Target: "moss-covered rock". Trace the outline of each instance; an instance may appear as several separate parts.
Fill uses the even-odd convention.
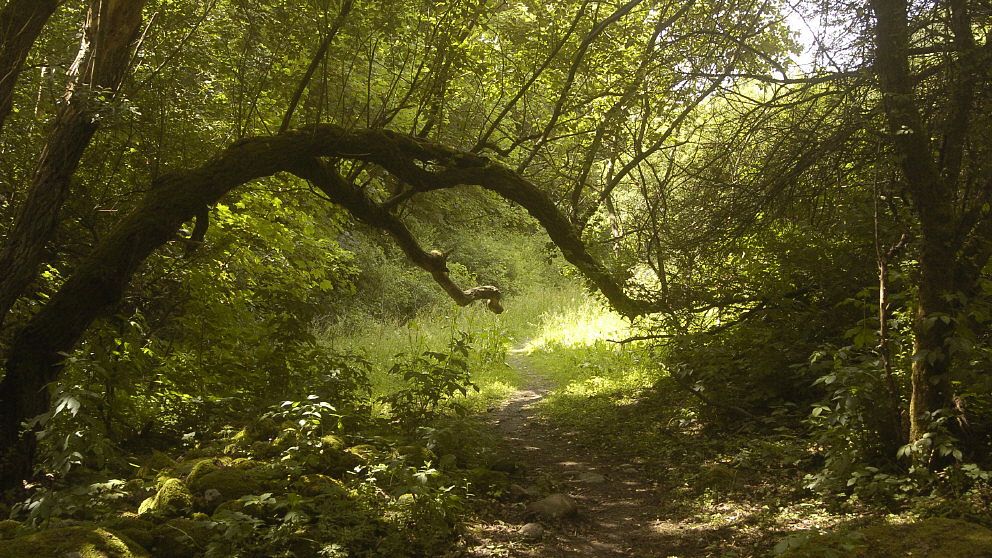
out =
[[[125,536],[145,548],[150,549],[155,540],[153,532],[156,528],[155,524],[141,517],[136,513],[126,512],[115,518],[107,521],[101,522],[103,527],[117,534]]]
[[[15,537],[22,526],[20,522],[7,519],[9,520],[0,520],[0,540],[10,539]]]
[[[333,495],[344,499],[349,497],[349,490],[338,480],[328,476],[320,474],[305,475],[295,482],[293,486],[296,492],[308,497],[312,497],[320,495]]]
[[[176,468],[177,462],[161,451],[153,450],[152,454],[143,460],[141,466],[138,470],[136,476],[143,478],[152,477],[161,471]]]
[[[68,557],[81,558],[150,558],[150,554],[138,544],[123,535],[116,534],[104,528],[92,525],[70,527],[47,530],[15,538],[0,545],[0,558],[64,558]]]
[[[153,530],[154,541],[149,548],[156,558],[192,558],[201,555],[213,536],[215,523],[208,520],[184,518],[173,518]]]
[[[924,558],[987,558],[992,556],[992,531],[982,526],[964,521],[941,518],[931,518],[914,523],[874,525],[860,529],[833,532],[822,534],[795,534],[776,545],[775,554],[784,558],[823,558],[839,556],[854,558],[901,558],[909,556]]]
[[[247,495],[260,493],[263,489],[268,476],[265,472],[253,468],[228,466],[215,469],[198,476],[190,482],[190,490],[200,498],[206,498],[214,503],[236,499]],[[212,498],[207,497],[214,494]]]
[[[163,515],[183,515],[192,510],[193,497],[189,490],[181,480],[174,478],[166,478],[161,481],[158,490],[155,495],[142,502],[138,510],[139,515],[150,513],[155,513]]]
[[[196,462],[190,470],[186,477],[186,482],[188,486],[193,486],[199,478],[211,472],[218,470],[224,465],[221,461],[213,459],[201,459]]]

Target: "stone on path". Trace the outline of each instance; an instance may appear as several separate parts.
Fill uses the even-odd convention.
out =
[[[578,506],[572,498],[564,494],[557,493],[548,496],[529,505],[526,510],[526,514],[531,517],[536,516],[550,520],[558,520],[574,516],[578,513]]]
[[[523,486],[519,484],[511,484],[509,488],[511,496],[520,500],[540,497],[542,493],[539,488],[532,486]]]
[[[545,530],[543,526],[540,523],[532,522],[524,525],[518,530],[518,534],[525,540],[530,541],[538,541],[543,537]]]
[[[601,474],[589,471],[587,471],[579,474],[575,479],[579,482],[591,484],[597,484],[605,482],[606,480],[605,476],[601,475]]]

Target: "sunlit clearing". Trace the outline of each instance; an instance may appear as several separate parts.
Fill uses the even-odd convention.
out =
[[[641,392],[657,380],[656,375],[649,373],[642,368],[635,368],[622,371],[606,371],[602,374],[583,379],[576,379],[554,394],[561,397],[586,398],[598,396],[606,396],[610,397],[614,405],[622,406],[636,403]]]
[[[592,345],[600,341],[618,339],[628,336],[629,324],[618,314],[606,308],[595,300],[584,299],[574,299],[562,309],[548,312],[542,315],[537,335],[523,347],[523,352],[532,352],[554,347],[568,348]]]

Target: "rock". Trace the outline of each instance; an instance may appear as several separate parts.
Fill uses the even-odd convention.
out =
[[[574,500],[569,496],[561,493],[555,493],[528,505],[525,512],[527,516],[532,517],[536,516],[544,519],[553,520],[558,520],[573,517],[578,514],[578,507]]]
[[[511,496],[519,500],[535,498],[539,498],[542,494],[541,490],[533,486],[529,486],[525,487],[519,484],[511,484],[509,488],[509,492]]]
[[[167,515],[183,515],[191,510],[193,498],[189,490],[181,480],[174,478],[166,478],[160,483],[159,488],[155,495],[144,500],[139,506],[138,514],[157,513]]]
[[[538,541],[543,537],[545,530],[543,526],[540,523],[533,522],[523,525],[518,531],[518,533],[522,539],[529,541]]]
[[[605,482],[606,480],[605,476],[591,471],[587,471],[579,474],[575,479],[579,482],[591,484],[597,484]]]
[[[136,476],[141,477],[149,477],[153,476],[164,469],[173,469],[177,464],[172,458],[162,452],[157,450],[153,450],[152,454],[145,460],[139,469]]]
[[[332,495],[346,500],[349,496],[349,491],[340,481],[326,475],[318,474],[309,474],[303,476],[298,480],[293,485],[298,492],[304,496],[311,497],[322,495]]]
[[[0,547],[0,558],[62,558],[73,557],[98,558],[150,558],[149,552],[126,537],[94,525],[87,525],[45,530],[6,541]]]
[[[231,467],[222,467],[208,471],[190,481],[190,489],[200,497],[206,498],[208,491],[213,490],[219,492],[219,496],[213,492],[209,493],[212,497],[209,503],[220,501],[237,499],[247,495],[262,493],[262,483],[260,478],[253,470]]]
[[[153,532],[154,542],[150,548],[154,553],[155,558],[188,558],[202,555],[202,549],[206,549],[215,533],[213,529],[214,523],[209,520],[201,520],[185,518],[174,518],[155,528]]]

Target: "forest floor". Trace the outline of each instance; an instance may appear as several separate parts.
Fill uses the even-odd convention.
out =
[[[517,350],[507,360],[521,375],[521,388],[500,407],[488,414],[488,421],[502,439],[499,451],[513,464],[509,494],[493,500],[470,529],[468,557],[488,557],[668,557],[739,556],[752,554],[743,547],[763,546],[765,554],[783,534],[746,528],[760,522],[739,504],[721,507],[719,503],[701,507],[687,506],[685,490],[679,490],[677,478],[667,482],[657,474],[657,463],[614,446],[596,447],[582,441],[590,438],[581,426],[560,424],[540,411],[555,387],[528,355]],[[566,494],[577,506],[577,513],[561,510],[566,517],[556,518],[535,512],[535,503],[551,494]],[[731,492],[740,494],[750,492],[743,483]],[[802,526],[796,517],[788,531]],[[715,507],[729,513],[712,513]]]
[[[509,363],[521,374],[523,386],[502,407],[490,413],[489,422],[503,438],[502,450],[517,467],[519,484],[512,485],[511,498],[517,500],[499,507],[489,521],[476,525],[474,534],[479,543],[469,556],[571,557],[656,556],[696,556],[701,551],[699,537],[692,534],[692,527],[678,518],[674,521],[661,513],[666,493],[659,485],[646,479],[636,463],[628,463],[604,452],[587,451],[576,446],[575,439],[580,433],[554,425],[540,416],[539,404],[552,389],[552,383],[532,366],[520,351],[510,355]],[[521,527],[531,521],[537,523],[541,518],[532,517],[523,499],[538,499],[539,495],[552,489],[573,499],[579,509],[575,516],[543,522],[537,533],[526,535],[520,533]]]

